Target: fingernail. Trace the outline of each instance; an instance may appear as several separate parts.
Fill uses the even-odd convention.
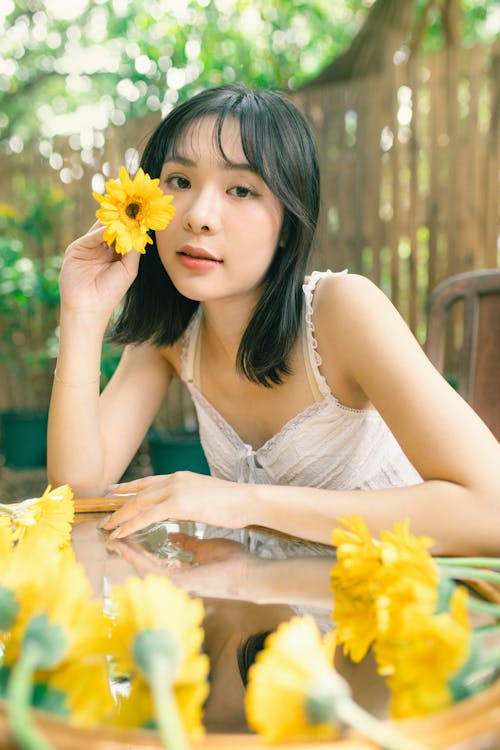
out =
[[[112,540],[119,538],[121,530],[121,529],[120,525],[113,530],[109,536],[109,539]]]
[[[118,487],[119,487],[119,483],[109,484],[108,489],[110,491],[112,491]]]

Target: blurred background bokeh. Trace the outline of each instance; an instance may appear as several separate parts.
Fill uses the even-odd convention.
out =
[[[495,0],[120,0],[3,0],[0,7],[0,396],[2,473],[44,465],[43,435],[57,345],[58,271],[65,246],[93,223],[97,206],[91,191],[103,192],[106,179],[117,176],[121,164],[133,171],[150,132],[175,104],[207,86],[235,81],[283,90],[306,112],[314,128],[320,153],[323,197],[320,227],[310,268],[348,270],[368,275],[389,295],[422,343],[425,337],[428,292],[449,275],[476,268],[498,267],[500,245],[500,7]],[[38,419],[37,455],[21,466],[10,458],[5,428],[20,410],[26,419]],[[172,389],[156,426],[192,429],[196,427],[191,402],[180,385]],[[112,373],[120,351],[106,344],[103,365],[103,384]],[[147,445],[138,453],[136,471],[150,470]]]

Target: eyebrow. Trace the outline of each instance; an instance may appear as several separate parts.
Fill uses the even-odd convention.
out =
[[[171,162],[182,164],[193,168],[197,166],[197,162],[181,155],[175,153],[165,158],[164,164]],[[248,162],[242,162],[236,163],[225,160],[223,162],[225,169],[233,171],[241,170],[250,171],[256,174],[257,173]]]

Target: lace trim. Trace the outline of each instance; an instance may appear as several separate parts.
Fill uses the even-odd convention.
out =
[[[376,409],[359,409],[345,405],[338,400],[332,393],[326,379],[319,369],[322,364],[322,360],[321,356],[317,350],[317,342],[313,332],[315,332],[313,318],[313,296],[318,280],[326,276],[341,275],[346,275],[349,271],[345,269],[340,272],[334,272],[330,270],[324,271],[313,271],[307,282],[303,285],[303,289],[305,297],[305,324],[308,349],[311,356],[311,364],[320,390],[325,397],[330,399],[339,409],[346,412],[365,415],[375,413]]]
[[[325,397],[330,396],[334,398],[326,379],[321,373],[319,368],[322,364],[322,360],[321,356],[317,350],[317,344],[313,319],[313,296],[318,280],[324,277],[335,275],[345,275],[347,270],[338,273],[328,270],[323,272],[317,271],[313,271],[307,282],[303,284],[303,288],[305,299],[305,316],[306,334],[309,352],[311,357],[311,362],[320,390]]]
[[[317,401],[304,409],[286,422],[280,430],[256,450],[249,443],[245,443],[235,430],[229,423],[205,397],[201,391],[192,383],[188,383],[189,390],[194,399],[199,402],[199,404],[231,442],[234,448],[249,447],[255,456],[264,455],[273,449],[274,445],[287,436],[289,432],[296,429],[300,424],[310,417],[319,414],[333,400],[334,404],[337,400],[332,397]]]
[[[194,401],[198,403],[203,410],[212,420],[221,431],[227,436],[234,448],[240,449],[242,445],[252,447],[244,442],[233,428],[202,393],[192,381],[187,381],[188,388]]]

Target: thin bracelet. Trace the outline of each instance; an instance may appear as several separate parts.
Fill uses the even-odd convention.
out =
[[[101,371],[96,379],[82,383],[69,383],[63,380],[59,377],[57,371],[57,367],[54,371],[54,378],[57,382],[66,387],[75,388],[83,387],[96,384],[96,383],[100,382]]]

